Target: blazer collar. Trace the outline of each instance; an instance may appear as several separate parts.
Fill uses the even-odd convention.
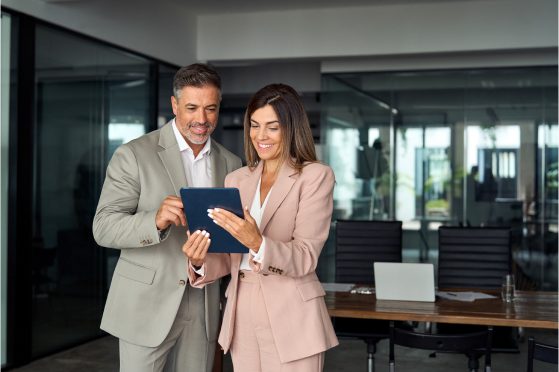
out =
[[[260,225],[260,232],[264,231],[269,221],[281,204],[291,189],[297,178],[297,174],[296,170],[290,167],[287,162],[284,162],[279,172],[268,200]],[[263,171],[263,162],[260,162],[252,172],[247,168],[245,175],[248,177],[240,183],[240,189],[241,199],[243,206],[251,206],[254,198],[257,187]]]
[[[174,188],[176,196],[180,197],[180,189],[184,187],[188,187],[183,163],[176,137],[174,133],[172,125],[173,121],[169,121],[160,131],[159,145],[162,149],[158,153],[168,173]],[[210,160],[212,179],[212,187],[223,187],[226,174],[226,160],[220,153],[219,147],[215,141],[210,138],[211,143]]]
[[[224,156],[220,154],[220,149],[218,145],[214,140],[210,138],[211,143],[210,160],[211,171],[212,183],[212,187],[224,187],[224,181],[227,174],[226,164],[226,160]]]
[[[188,187],[183,163],[179,148],[172,126],[172,121],[171,121],[161,128],[160,132],[159,145],[162,149],[158,152],[159,156],[165,167],[168,173],[177,197],[180,197],[180,189],[183,187]]]

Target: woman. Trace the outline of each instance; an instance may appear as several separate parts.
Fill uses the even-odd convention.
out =
[[[225,210],[208,210],[209,216],[250,250],[247,254],[205,254],[211,242],[206,232],[191,234],[183,249],[189,260],[189,275],[192,287],[200,288],[230,273],[233,277],[225,294],[228,299],[219,340],[225,352],[230,349],[235,371],[322,371],[325,350],[338,344],[323,298],[325,292],[315,273],[318,258],[329,233],[333,203],[334,174],[331,168],[318,163],[309,123],[302,102],[293,88],[282,84],[272,84],[261,89],[250,100],[244,121],[245,139],[245,152],[248,166],[229,174],[225,181],[225,186],[239,188],[245,214],[244,220]]]

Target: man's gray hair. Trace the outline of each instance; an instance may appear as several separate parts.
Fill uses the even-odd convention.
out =
[[[221,80],[217,72],[207,65],[200,63],[196,63],[181,68],[174,76],[173,91],[175,98],[178,101],[181,95],[183,87],[190,86],[200,88],[210,86],[212,86],[218,89],[221,98],[222,86]]]

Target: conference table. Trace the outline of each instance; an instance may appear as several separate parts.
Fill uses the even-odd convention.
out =
[[[397,321],[411,321],[499,326],[558,329],[558,293],[517,291],[514,302],[506,303],[502,301],[500,291],[491,290],[439,289],[446,291],[458,292],[465,291],[480,292],[496,296],[498,298],[477,300],[471,302],[467,302],[437,298],[435,302],[424,302],[377,300],[375,294],[362,294],[346,292],[337,292],[327,291],[325,299],[328,312],[331,317],[392,320]],[[362,285],[368,287],[372,285]]]

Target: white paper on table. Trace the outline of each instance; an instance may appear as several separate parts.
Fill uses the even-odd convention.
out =
[[[436,291],[436,295],[442,298],[450,300],[462,301],[469,302],[473,302],[475,299],[473,292],[452,292],[440,291]]]
[[[349,292],[355,285],[355,284],[335,283],[321,283],[325,291],[342,292]]]
[[[488,299],[497,298],[499,297],[483,293],[477,292],[470,292],[474,294],[474,299]]]

